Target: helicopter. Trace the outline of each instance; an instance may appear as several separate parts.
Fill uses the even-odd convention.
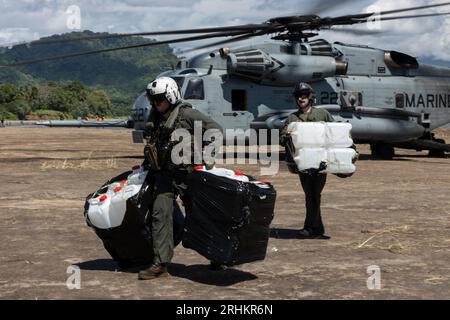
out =
[[[450,68],[421,64],[416,58],[405,53],[340,42],[333,43],[317,37],[322,30],[332,30],[336,26],[356,25],[373,21],[375,15],[379,21],[422,18],[450,14],[440,13],[405,15],[393,15],[399,13],[450,5],[449,2],[394,10],[323,18],[314,14],[271,18],[264,23],[219,27],[96,36],[62,40],[44,40],[38,44],[71,41],[80,41],[101,38],[179,34],[199,34],[182,38],[151,42],[138,45],[99,50],[13,63],[1,67],[13,67],[25,64],[128,49],[138,47],[228,37],[227,39],[192,48],[190,52],[213,47],[218,49],[206,51],[189,59],[183,58],[173,68],[158,75],[171,77],[178,83],[184,100],[219,123],[224,129],[257,130],[282,128],[288,115],[296,110],[292,97],[292,87],[299,82],[307,82],[314,88],[317,98],[316,107],[327,109],[336,121],[350,123],[352,127],[352,137],[355,143],[370,144],[372,155],[377,158],[391,159],[395,156],[395,147],[429,151],[430,156],[445,157],[450,148],[443,140],[435,138],[433,130],[450,123]],[[143,143],[143,131],[152,107],[143,92],[134,103],[131,117],[122,125],[133,129],[132,138],[134,143]],[[271,34],[273,42],[229,49],[226,44]],[[84,126],[80,122],[75,126]]]

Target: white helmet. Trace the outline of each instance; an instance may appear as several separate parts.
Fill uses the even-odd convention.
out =
[[[180,90],[175,80],[169,77],[161,77],[148,84],[146,91],[147,97],[153,106],[153,102],[159,102],[165,100],[167,100],[170,104],[174,105],[181,100],[181,95]]]

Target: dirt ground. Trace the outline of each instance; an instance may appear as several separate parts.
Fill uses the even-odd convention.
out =
[[[341,179],[329,174],[322,201],[323,218],[330,240],[301,240],[296,237],[296,231],[302,227],[304,216],[304,198],[297,176],[289,174],[283,162],[277,175],[264,177],[274,184],[278,192],[277,204],[265,261],[237,266],[225,271],[209,271],[207,260],[193,251],[178,246],[169,269],[170,277],[151,281],[138,281],[136,273],[120,272],[92,230],[86,226],[83,215],[84,198],[108,179],[140,163],[143,145],[132,145],[130,132],[125,130],[28,128],[0,128],[0,299],[9,299],[281,299],[450,299],[450,159],[429,159],[425,152],[403,151],[392,161],[370,161],[368,146],[358,146],[362,158],[357,163],[357,173],[351,178]],[[81,289],[69,290],[66,284],[72,264],[81,268]],[[368,290],[368,266],[379,266],[381,290]],[[259,165],[233,165],[249,174],[260,177]],[[441,129],[437,135],[450,141],[450,129]]]

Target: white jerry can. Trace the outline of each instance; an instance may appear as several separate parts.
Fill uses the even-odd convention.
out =
[[[327,152],[325,148],[303,148],[296,151],[294,158],[295,162],[299,171],[304,171],[310,169],[319,169],[321,162],[327,162]]]
[[[352,125],[349,123],[326,123],[325,129],[326,141],[326,147],[331,148],[349,148],[353,145],[353,141],[351,137],[351,133]]]
[[[212,167],[214,168],[208,170],[203,166],[197,166],[199,167],[195,167],[196,171],[200,171],[207,172],[214,175],[228,178],[234,180],[245,182],[249,182],[249,178],[241,172],[236,172],[232,170],[224,168],[220,168]]]
[[[288,130],[292,130],[291,135],[292,141],[294,146],[296,150],[303,148],[321,148],[326,147],[326,138],[325,123],[321,122],[294,122],[288,125]]]
[[[353,160],[356,156],[356,151],[351,148],[338,148],[334,149],[327,149],[327,168],[324,172],[328,173],[337,174],[351,174],[355,172],[357,167],[353,164]]]
[[[117,227],[122,224],[126,211],[126,206],[127,200],[139,193],[147,175],[148,171],[141,170],[134,170],[128,177],[126,181],[113,183],[108,186],[106,193],[95,195],[97,196],[89,200],[89,208],[87,214],[92,225],[100,229],[108,229]]]

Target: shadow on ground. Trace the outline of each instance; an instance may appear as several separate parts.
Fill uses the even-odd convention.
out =
[[[209,265],[192,265],[188,266],[181,264],[173,263],[168,266],[168,270],[171,275],[177,277],[184,278],[196,282],[209,285],[222,286],[230,286],[241,282],[254,280],[258,278],[253,274],[235,269],[231,268],[224,270],[218,271],[214,271],[209,269]]]
[[[111,259],[97,259],[95,260],[87,261],[76,264],[81,270],[98,271],[115,271],[119,270],[119,267],[116,261]]]
[[[270,238],[281,239],[287,240],[291,239],[306,240],[311,240],[311,238],[307,238],[299,236],[299,230],[297,229],[287,229],[277,228],[273,228],[271,229],[270,230]],[[314,238],[314,240],[329,240],[329,236],[324,237],[326,238]]]
[[[209,265],[192,265],[188,266],[183,264],[175,263],[168,264],[168,271],[171,276],[175,277],[184,278],[196,282],[209,285],[222,286],[230,286],[240,282],[249,281],[257,279],[257,276],[250,273],[231,268],[225,270],[217,271],[210,270]],[[129,273],[136,273],[140,270],[144,269],[144,267],[140,267],[124,270],[120,270],[117,262],[111,259],[97,259],[95,260],[87,261],[76,264],[81,270],[98,271],[107,271],[114,272],[119,271]]]

